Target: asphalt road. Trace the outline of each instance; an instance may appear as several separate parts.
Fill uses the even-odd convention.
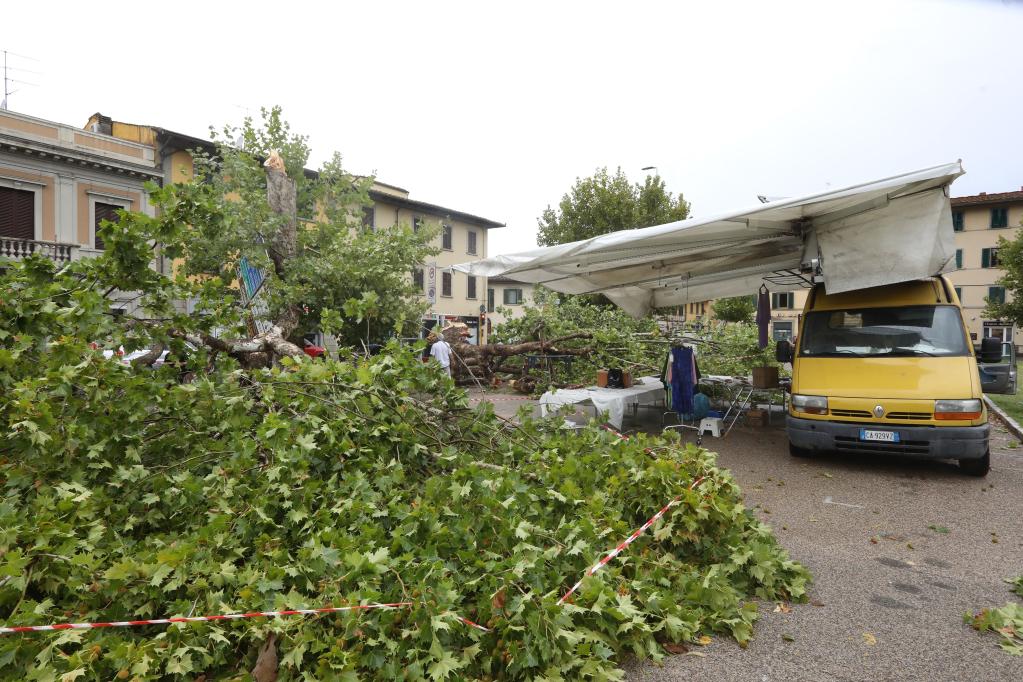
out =
[[[992,471],[983,479],[962,475],[953,463],[837,456],[804,460],[789,456],[785,435],[776,417],[776,428],[735,428],[726,439],[706,438],[704,445],[719,454],[719,464],[730,469],[744,491],[746,502],[774,531],[793,558],[807,566],[815,578],[808,603],[777,611],[774,603],[763,603],[752,641],[744,650],[731,639],[719,638],[684,655],[668,656],[660,666],[645,661],[626,664],[628,680],[652,682],[672,681],[877,680],[921,681],[1000,680],[1023,682],[1023,659],[1002,652],[993,633],[978,633],[962,622],[963,613],[1016,600],[1002,579],[1023,573],[1023,449],[1000,427],[993,436]],[[523,402],[494,403],[499,412],[510,416]]]
[[[753,639],[746,650],[722,638],[690,655],[671,656],[659,667],[646,662],[628,665],[629,679],[648,681],[898,680],[902,681],[1023,680],[1023,658],[1010,656],[997,647],[996,635],[976,632],[962,622],[962,614],[1015,599],[1002,579],[1023,573],[1023,450],[999,427],[994,437],[992,470],[985,479],[963,476],[952,463],[837,456],[806,460],[790,457],[782,428],[736,429],[724,440],[708,438],[703,444],[719,453],[719,464],[730,469],[744,490],[746,502],[775,532],[792,557],[807,566],[815,578],[809,603],[776,613],[774,603],[763,603]]]

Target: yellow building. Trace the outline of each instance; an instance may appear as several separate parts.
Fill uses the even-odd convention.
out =
[[[469,327],[471,343],[486,342],[486,331],[479,333],[480,313],[487,309],[488,278],[453,271],[454,265],[486,258],[490,229],[504,227],[504,224],[454,209],[412,199],[406,189],[375,181],[369,193],[374,204],[363,209],[363,223],[367,228],[379,229],[405,223],[417,231],[421,226],[432,224],[440,225],[440,232],[434,241],[439,253],[413,274],[413,281],[431,306],[422,323],[424,332],[445,321],[463,322]]]
[[[997,243],[1000,236],[1012,240],[1019,232],[1023,217],[1023,187],[1020,191],[957,197],[951,199],[956,252],[956,270],[949,274],[962,303],[969,331],[974,340],[991,336],[1016,343],[1016,331],[1012,323],[985,318],[983,312],[987,298],[1006,297],[1006,291],[996,282],[1005,272],[998,267]]]

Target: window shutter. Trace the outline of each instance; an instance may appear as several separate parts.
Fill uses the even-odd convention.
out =
[[[0,236],[18,239],[35,240],[34,193],[30,191],[20,190],[0,186]]]
[[[102,221],[118,222],[117,210],[123,208],[120,206],[97,202],[95,205],[95,220],[94,229],[95,237],[93,247],[101,250],[105,248],[102,240],[99,236],[99,229]]]
[[[982,267],[986,268],[990,267],[990,249],[985,247],[982,251]]]

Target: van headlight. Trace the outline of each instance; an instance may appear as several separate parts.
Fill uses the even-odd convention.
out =
[[[828,399],[824,396],[813,396],[809,395],[793,394],[791,397],[791,403],[794,412],[801,413],[821,415],[826,415],[828,412]]]
[[[970,399],[968,400],[939,400],[935,401],[934,415],[934,420],[971,420],[979,418],[982,413],[982,408],[981,401],[977,399]]]

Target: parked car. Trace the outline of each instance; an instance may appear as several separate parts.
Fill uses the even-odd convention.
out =
[[[820,451],[885,454],[931,459],[955,459],[967,475],[986,476],[990,466],[988,417],[974,348],[966,330],[961,305],[948,278],[941,276],[933,278],[829,295],[820,283],[811,290],[801,319],[797,346],[782,340],[778,345],[777,360],[793,363],[791,396],[787,427],[791,454],[805,457]],[[981,358],[988,366],[1003,360],[1001,340],[987,337],[981,341]]]
[[[1014,345],[1010,342],[1001,342],[1002,353],[1000,359],[993,363],[979,363],[978,366],[982,389],[984,393],[993,394],[1017,394],[1017,378],[1016,353]]]

